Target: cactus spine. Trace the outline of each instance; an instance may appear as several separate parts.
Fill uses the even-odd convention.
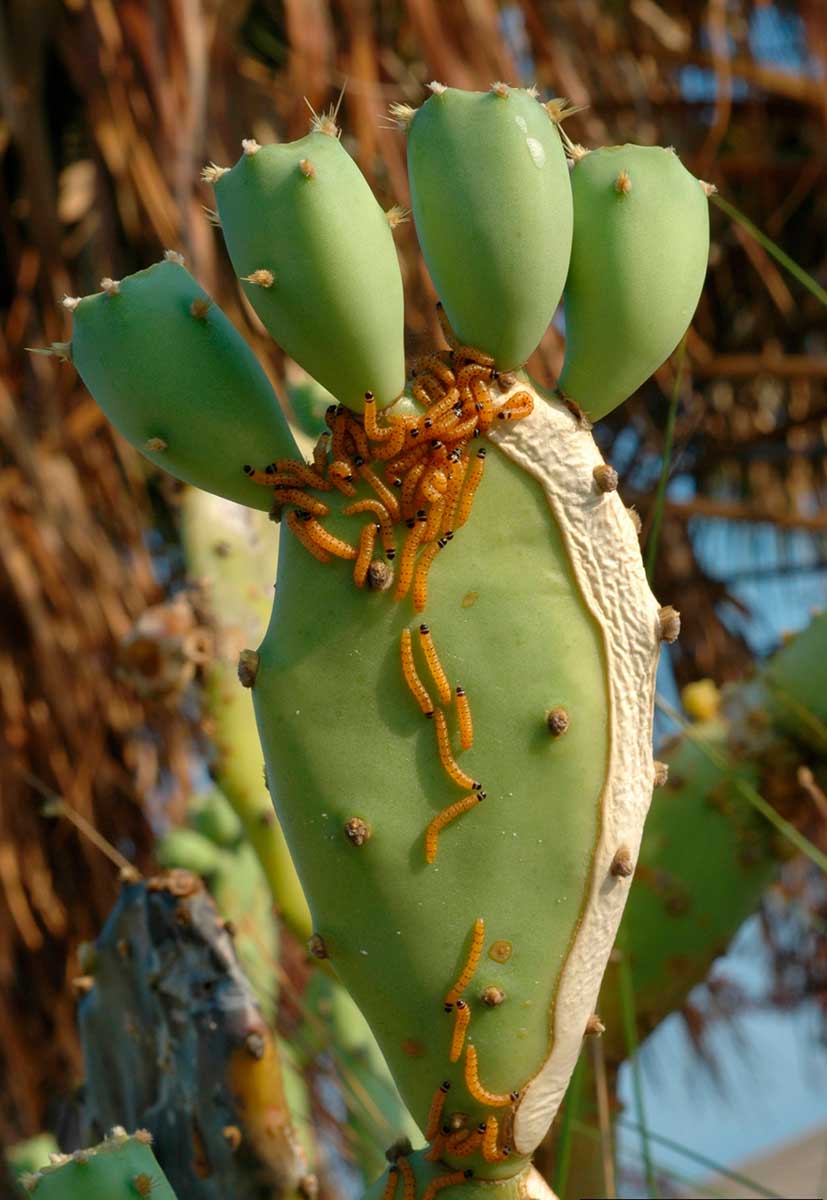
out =
[[[553,316],[570,260],[572,198],[557,127],[533,95],[496,83],[489,94],[464,94],[436,85],[421,111],[395,110],[407,130],[415,219],[428,266],[442,296],[449,351],[429,355],[413,365],[409,391],[402,397],[400,285],[387,227],[326,117],[299,144],[262,148],[251,142],[232,171],[210,170],[233,263],[265,324],[337,399],[310,465],[283,451],[284,439],[240,429],[230,402],[224,408],[228,441],[214,450],[223,470],[198,482],[228,496],[227,470],[245,471],[283,521],[275,605],[263,643],[242,653],[239,672],[252,693],[273,798],[313,914],[312,954],[330,962],[367,1017],[429,1149],[399,1159],[377,1186],[386,1197],[400,1184],[406,1199],[529,1195],[530,1157],[558,1107],[581,1046],[625,900],[655,777],[650,735],[658,644],[678,636],[678,613],[659,606],[646,585],[634,525],[609,480],[580,409],[564,396],[546,401],[517,373]],[[74,356],[90,388],[143,409],[151,400],[123,383],[121,327],[108,320],[130,293],[124,280],[121,295],[80,302],[75,314],[100,313],[95,352]],[[621,310],[629,305],[626,257],[611,260]],[[634,345],[635,370],[651,371],[653,347]],[[693,238],[687,256],[703,274],[704,238]],[[248,434],[259,439],[259,449],[241,458]]]

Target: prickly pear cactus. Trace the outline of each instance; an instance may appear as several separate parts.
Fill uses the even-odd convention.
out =
[[[263,495],[282,524],[275,605],[264,642],[241,653],[238,674],[252,692],[271,792],[313,914],[312,954],[330,962],[367,1017],[428,1147],[411,1155],[404,1146],[369,1195],[425,1200],[537,1194],[529,1159],[556,1112],[577,1058],[623,908],[656,775],[651,746],[654,677],[660,643],[678,636],[678,613],[657,603],[647,587],[634,526],[582,415],[612,408],[669,352],[674,329],[641,319],[626,371],[605,383],[605,405],[587,389],[589,344],[572,345],[566,391],[543,399],[520,370],[555,312],[569,267],[573,219],[575,250],[567,291],[581,322],[604,322],[602,308],[578,303],[591,285],[578,268],[578,222],[592,211],[569,182],[558,104],[541,105],[534,93],[495,84],[489,93],[463,93],[435,84],[421,110],[394,105],[393,116],[407,134],[416,230],[443,303],[440,313],[448,346],[414,362],[403,394],[399,279],[385,222],[325,116],[299,144],[263,148],[251,141],[233,169],[208,168],[232,261],[264,323],[335,397],[310,463],[298,460],[261,406],[246,419],[243,386],[223,397],[226,438],[185,437],[193,415],[182,403],[164,427],[159,410],[181,386],[181,362],[149,392],[128,380],[123,355],[144,342],[131,328],[156,303],[167,320],[199,322],[181,266],[160,267],[72,303],[82,376],[130,436],[177,473],[261,508]],[[646,214],[654,201],[681,216],[686,182],[674,156],[633,154],[627,169],[633,192],[595,170],[590,189],[608,188],[611,204],[634,204],[634,246],[623,252],[629,229],[618,221],[594,244],[595,270],[615,296],[614,321],[635,324],[629,308],[660,280],[659,242],[646,249]],[[706,238],[697,229],[669,266],[680,322],[688,322],[706,262]],[[197,388],[226,344],[205,339],[189,370]],[[156,453],[145,440],[157,428],[166,448]],[[210,417],[220,425],[217,387],[212,387]],[[155,354],[154,376],[164,374],[163,351]]]
[[[312,1181],[286,1109],[276,1043],[236,958],[230,932],[196,875],[178,868],[145,881],[128,882],[96,943],[86,954],[87,975],[76,983],[82,994],[79,1019],[86,1071],[85,1118],[91,1136],[97,1136],[116,1118],[146,1124],[155,1139],[156,1153],[177,1190],[189,1200],[217,1200],[228,1195],[241,1200],[287,1200],[312,1194]]]
[[[121,1128],[116,1126],[99,1146],[69,1154],[51,1154],[51,1164],[21,1178],[20,1183],[28,1193],[36,1195],[39,1200],[138,1200],[143,1197],[153,1200],[176,1200],[175,1194],[153,1155],[151,1135],[145,1130],[139,1130],[131,1137]]]

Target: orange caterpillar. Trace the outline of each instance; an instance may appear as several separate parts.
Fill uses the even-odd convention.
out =
[[[319,561],[323,563],[330,563],[333,557],[307,534],[305,523],[299,515],[296,510],[291,509],[286,518],[288,526],[305,548]]]
[[[435,1138],[439,1130],[441,1118],[447,1094],[450,1089],[450,1082],[446,1080],[442,1082],[436,1090],[430,1106],[425,1132],[426,1140],[430,1142]]]
[[[459,787],[468,790],[480,791],[482,787],[481,783],[471,777],[459,767],[452,755],[449,734],[445,717],[441,710],[436,710],[435,714],[436,730],[440,760],[443,768],[449,776]]]
[[[347,560],[355,560],[358,556],[357,548],[351,544],[333,535],[308,514],[309,519],[305,518],[305,530],[307,534],[316,544],[329,553]]]
[[[370,523],[364,526],[361,532],[357,557],[354,568],[354,582],[358,588],[364,587],[374,548],[377,533],[380,526]]]
[[[471,1017],[471,1009],[463,999],[458,999],[455,1008],[455,1021],[449,1056],[449,1062],[456,1062],[461,1055],[466,1033]]]
[[[451,688],[446,674],[439,659],[430,629],[427,624],[420,624],[419,629],[419,636],[420,644],[430,672],[442,702],[447,705],[451,702]]]
[[[486,798],[486,793],[478,790],[455,802],[439,812],[428,825],[425,837],[425,848],[426,862],[431,865],[436,859],[438,847],[438,837],[443,828]]]
[[[505,1107],[516,1102],[519,1098],[519,1091],[514,1091],[508,1094],[498,1094],[488,1091],[480,1082],[478,1074],[478,1067],[477,1052],[473,1043],[469,1043],[466,1048],[465,1069],[464,1075],[467,1088],[473,1098],[486,1107]]]
[[[490,1115],[486,1118],[481,1148],[483,1157],[487,1162],[501,1162],[508,1158],[511,1152],[510,1148],[505,1144],[501,1150],[498,1145],[499,1127],[496,1116]]]
[[[402,1174],[403,1182],[403,1200],[416,1200],[416,1181],[414,1173],[406,1157],[398,1157],[397,1164]]]
[[[518,391],[507,398],[497,409],[496,415],[499,420],[514,420],[530,415],[533,410],[533,399],[528,391]]]
[[[473,1132],[462,1130],[447,1137],[443,1146],[444,1153],[457,1157],[467,1157],[476,1152],[481,1147],[484,1125]]]
[[[406,595],[410,588],[413,577],[416,552],[423,537],[427,518],[424,510],[419,510],[415,519],[409,520],[407,524],[409,531],[402,549],[395,593],[395,600],[399,601]]]
[[[318,516],[327,516],[330,511],[329,506],[305,492],[294,488],[284,488],[276,491],[275,495],[274,510],[279,509],[281,505],[289,504]]]
[[[461,1170],[442,1175],[431,1180],[423,1193],[422,1200],[434,1200],[439,1191],[451,1186],[462,1183],[473,1177],[474,1172],[470,1168],[463,1171]]]
[[[394,1200],[397,1188],[397,1184],[399,1179],[399,1172],[397,1164],[393,1162],[388,1169],[388,1177],[383,1191],[382,1200]]]
[[[463,489],[456,518],[455,527],[461,527],[468,520],[476,491],[483,477],[486,452],[485,448],[480,448],[471,466],[464,489]]]
[[[485,930],[485,925],[483,917],[478,917],[475,921],[472,937],[472,941],[466,961],[460,974],[445,996],[445,1011],[450,1012],[454,1005],[468,985],[476,972],[484,944]]]
[[[455,691],[457,711],[460,733],[460,745],[463,750],[471,749],[473,742],[473,724],[467,695],[463,687],[458,684]]]
[[[396,554],[393,524],[389,513],[382,501],[366,498],[357,501],[341,510],[343,515],[352,515],[367,512],[372,512],[378,517],[382,537],[383,548],[388,559],[392,561]]]
[[[424,715],[429,718],[434,717],[434,706],[429,694],[417,673],[413,657],[411,630],[405,627],[401,634],[401,656],[403,675],[408,688],[412,693]]]
[[[427,602],[427,582],[429,570],[436,555],[447,543],[443,537],[436,541],[432,541],[425,549],[416,564],[413,586],[413,600],[415,612],[420,612],[425,609]],[[428,532],[426,523],[425,538]]]

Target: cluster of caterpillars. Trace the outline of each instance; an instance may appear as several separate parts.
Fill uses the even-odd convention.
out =
[[[445,1103],[451,1084],[446,1079],[435,1090],[424,1133],[431,1146],[425,1156],[428,1161],[439,1161],[445,1154],[461,1159],[479,1152],[487,1163],[503,1162],[511,1153],[511,1148],[505,1140],[500,1146],[500,1121],[490,1112],[474,1131],[466,1127],[464,1118],[456,1122],[457,1113],[443,1121]],[[485,922],[481,917],[476,919],[466,960],[457,978],[444,995],[444,1012],[454,1015],[455,1021],[449,1056],[451,1063],[460,1058],[471,1016],[470,1005],[462,998],[477,970],[485,940]],[[465,1048],[464,1082],[471,1097],[486,1108],[513,1107],[519,1098],[519,1091],[502,1094],[490,1092],[479,1080],[477,1050],[470,1042]],[[403,1184],[402,1200],[416,1200],[416,1180],[406,1153],[396,1155],[389,1169],[382,1200],[395,1200],[399,1179]],[[437,1193],[445,1188],[463,1183],[474,1176],[473,1168],[451,1170],[432,1179],[426,1187],[421,1200],[433,1200]]]
[[[472,1098],[487,1109],[512,1108],[519,1098],[519,1090],[501,1094],[490,1091],[480,1082],[477,1050],[473,1043],[465,1041],[471,1018],[471,1007],[463,997],[477,970],[485,940],[485,922],[480,916],[475,922],[466,961],[458,977],[444,996],[444,1012],[454,1016],[454,1025],[449,1052],[449,1062],[458,1062],[465,1048],[464,1075],[465,1085]],[[488,1113],[475,1129],[459,1128],[450,1120],[443,1122],[444,1105],[451,1085],[446,1079],[436,1090],[431,1104],[425,1134],[431,1146],[425,1157],[434,1162],[445,1154],[461,1159],[479,1152],[487,1163],[503,1162],[512,1152],[507,1140],[500,1143],[500,1122],[494,1113]]]
[[[363,421],[341,405],[330,405],[325,416],[328,429],[316,442],[312,465],[287,459],[278,460],[262,471],[247,465],[243,469],[254,482],[274,489],[274,517],[287,507],[286,523],[305,548],[323,564],[336,557],[352,561],[355,586],[390,586],[388,566],[372,558],[379,538],[388,564],[398,558],[394,599],[399,602],[411,593],[417,613],[426,607],[429,570],[435,558],[468,519],[484,470],[486,448],[469,453],[470,440],[489,431],[498,422],[518,419],[531,413],[534,401],[528,391],[516,391],[496,403],[491,389],[494,382],[503,393],[514,387],[516,377],[495,372],[493,359],[476,349],[459,344],[446,326],[453,349],[424,356],[414,366],[412,394],[425,410],[421,415],[389,415],[386,422],[380,420],[372,393],[366,393]],[[343,516],[369,514],[373,519],[363,525],[356,543],[335,536],[321,523],[331,509],[311,491],[331,492],[335,489],[354,501],[342,510]],[[357,482],[364,481],[374,494],[367,498],[357,498]],[[398,549],[397,528],[402,524],[406,531]],[[375,466],[384,462],[383,478]]]
[[[436,707],[416,668],[414,657],[412,630],[404,627],[401,634],[401,660],[403,676],[408,687],[424,715],[434,720],[440,763],[450,779],[466,792],[465,796],[441,810],[428,825],[425,836],[425,854],[427,863],[432,865],[437,855],[439,834],[450,823],[482,802],[487,797],[480,782],[474,779],[463,770],[454,758],[446,716],[444,710]],[[461,748],[467,751],[473,744],[473,722],[467,693],[460,683],[453,691],[438,655],[430,628],[427,624],[420,624],[418,631],[419,644],[438,695],[444,706],[449,706],[455,699]]]

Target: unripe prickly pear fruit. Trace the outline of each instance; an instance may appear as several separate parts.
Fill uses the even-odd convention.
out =
[[[24,1177],[20,1181],[25,1190],[43,1200],[176,1200],[175,1194],[152,1152],[150,1135],[142,1129],[130,1137],[121,1128],[115,1128],[103,1143],[95,1147],[65,1155],[52,1155],[52,1164]]]
[[[706,272],[709,244],[708,187],[688,172],[671,149],[623,144],[587,152],[575,161],[570,175],[575,211],[570,271],[565,285],[566,355],[559,385],[593,420],[605,415],[629,397],[673,352],[689,325],[697,305]]]
[[[572,201],[566,161],[557,127],[532,92],[496,83],[488,93],[468,92],[432,84],[434,93],[409,121],[408,162],[414,220],[425,259],[450,323],[460,340],[493,356],[499,369],[507,371],[523,365],[538,344],[558,304],[568,267],[572,233]]]
[[[215,180],[216,197],[226,244],[236,272],[251,303],[269,332],[291,357],[350,409],[361,412],[365,391],[372,392],[380,409],[398,397],[404,387],[403,298],[401,277],[389,222],[361,173],[334,133],[315,131],[295,143],[261,146],[248,142],[238,163]]]
[[[245,477],[240,465],[296,455],[295,444],[268,379],[246,342],[217,305],[211,301],[174,254],[164,261],[115,283],[109,279],[100,293],[64,302],[74,315],[70,355],[84,382],[119,432],[156,465],[199,487],[256,508],[269,508],[269,494]]]

